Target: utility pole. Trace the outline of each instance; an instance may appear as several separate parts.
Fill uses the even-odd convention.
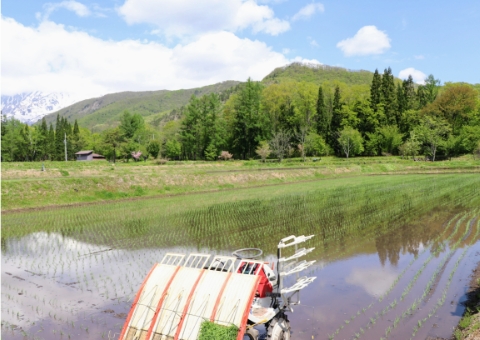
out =
[[[65,149],[65,160],[67,163],[67,145],[66,132],[65,135],[64,139]]]

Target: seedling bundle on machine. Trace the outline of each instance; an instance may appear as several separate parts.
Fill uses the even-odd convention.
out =
[[[208,254],[166,254],[160,263],[155,264],[139,288],[118,340],[176,340],[219,339],[223,340],[247,338],[251,340],[257,340],[260,332],[253,327],[265,323],[268,340],[290,340],[290,326],[286,313],[292,311],[292,306],[300,303],[300,291],[312,282],[316,277],[299,277],[299,273],[312,265],[315,261],[298,260],[315,249],[297,247],[314,236],[295,236],[291,235],[281,240],[278,245],[277,264],[258,260],[263,253],[259,248],[248,248],[237,250],[230,256],[212,256]],[[293,274],[297,275],[297,281],[290,287],[284,287],[284,278]],[[282,253],[290,247],[291,255],[282,257]]]

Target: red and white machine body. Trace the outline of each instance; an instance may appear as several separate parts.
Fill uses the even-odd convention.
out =
[[[208,254],[191,254],[187,255],[167,253],[160,263],[155,264],[147,276],[135,297],[121,333],[118,340],[169,340],[186,339],[197,340],[201,323],[206,320],[226,326],[235,325],[239,330],[237,340],[243,339],[244,334],[249,334],[250,339],[255,339],[255,333],[250,332],[252,326],[269,322],[281,313],[291,310],[291,305],[299,303],[299,291],[313,281],[316,277],[299,277],[294,285],[286,288],[282,285],[285,277],[303,270],[315,262],[297,261],[315,248],[298,249],[297,245],[310,239],[312,236],[290,236],[281,240],[278,245],[277,272],[274,264],[243,257],[234,252],[235,256],[212,256]],[[293,254],[288,257],[282,257],[282,251],[289,247],[294,247]]]

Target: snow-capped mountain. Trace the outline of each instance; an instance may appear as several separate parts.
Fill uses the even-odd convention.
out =
[[[35,92],[19,94],[12,96],[1,96],[1,108],[2,114],[8,118],[12,117],[28,124],[32,124],[36,122],[44,116],[50,113],[57,111],[78,101],[78,100],[69,94],[61,93],[46,93],[37,91]]]

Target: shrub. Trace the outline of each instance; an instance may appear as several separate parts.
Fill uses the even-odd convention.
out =
[[[233,156],[232,154],[227,151],[222,151],[219,157],[221,159],[226,160],[230,160]]]

